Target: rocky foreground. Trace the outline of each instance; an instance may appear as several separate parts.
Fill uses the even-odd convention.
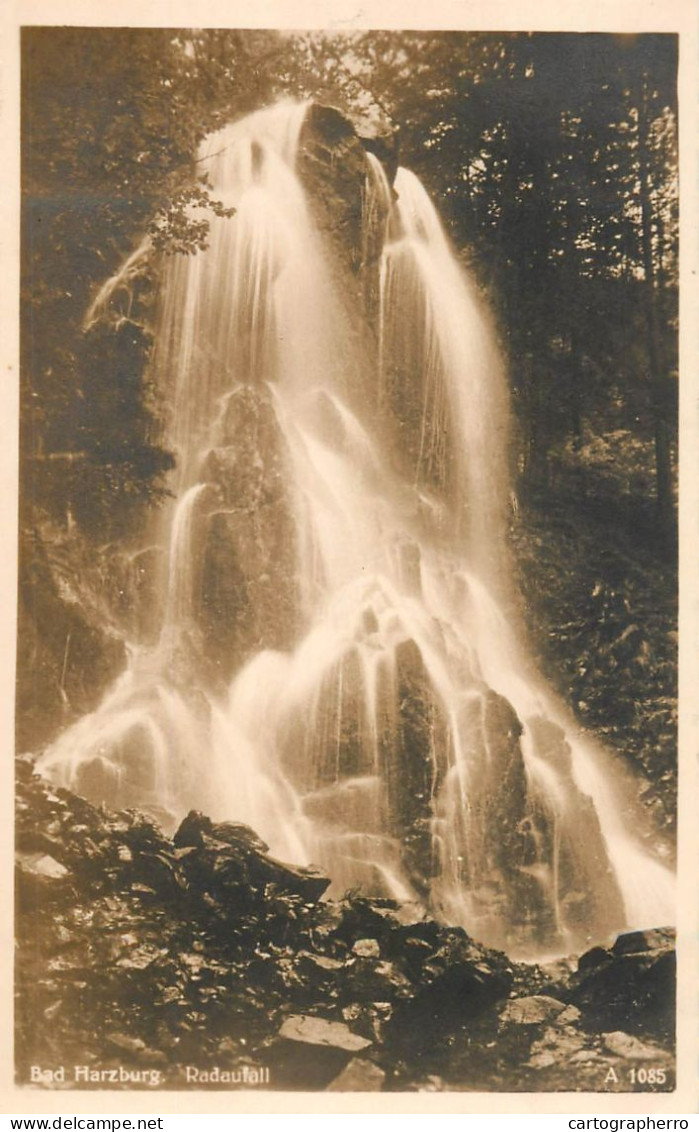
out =
[[[542,966],[516,964],[471,939],[463,929],[447,927],[425,917],[419,907],[349,894],[340,902],[323,898],[330,881],[313,871],[275,861],[252,829],[234,822],[217,823],[191,812],[171,839],[152,821],[133,811],[112,813],[36,776],[31,758],[17,760],[17,953],[16,1065],[18,1082],[47,1088],[380,1090],[663,1091],[674,1088],[675,951],[671,929],[628,933],[579,957]]]

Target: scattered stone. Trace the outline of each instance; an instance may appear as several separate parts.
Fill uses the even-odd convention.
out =
[[[255,865],[266,882],[273,884],[283,891],[294,893],[302,898],[304,902],[316,903],[331,884],[331,880],[312,868],[297,867],[278,861],[271,857],[257,857],[255,861]],[[256,876],[253,871],[253,883]]]
[[[288,1017],[280,1030],[277,1038],[266,1051],[266,1057],[277,1087],[302,1090],[325,1089],[345,1067],[353,1055],[369,1047],[372,1043],[367,1039],[353,1033],[345,1023],[329,1021],[313,1016],[306,1015]]]
[[[392,1001],[399,998],[408,999],[415,995],[415,985],[401,970],[396,964],[371,958],[367,959],[358,957],[350,960],[345,968],[346,974],[344,981],[347,993],[359,1002]]]
[[[28,910],[37,905],[57,902],[65,898],[66,893],[72,889],[71,874],[68,869],[53,857],[40,852],[16,854],[16,882],[18,901],[20,908]]]
[[[583,1049],[574,1054],[568,1060],[569,1064],[576,1065],[593,1063],[600,1060],[600,1054],[593,1049]]]
[[[298,967],[303,970],[309,970],[317,974],[325,974],[332,973],[343,970],[345,965],[343,961],[327,956],[320,954],[316,954],[306,951],[300,951],[296,958],[296,962]]]
[[[558,1059],[555,1053],[550,1050],[543,1050],[530,1056],[526,1064],[531,1068],[540,1069],[547,1068],[557,1063]]]
[[[313,936],[324,943],[331,941],[336,944],[340,942],[338,934],[344,922],[345,908],[343,903],[326,901],[317,905],[313,912]]]
[[[360,939],[354,943],[351,950],[354,955],[363,958],[380,958],[380,946],[376,939]]]
[[[117,960],[117,966],[127,970],[144,970],[158,960],[162,955],[162,951],[154,946],[143,945],[125,955]]]
[[[145,853],[149,851],[156,853],[160,850],[168,850],[171,846],[155,823],[140,814],[133,814],[132,823],[123,836],[128,847],[141,853]]]
[[[142,1039],[133,1037],[119,1032],[115,1032],[106,1035],[105,1040],[108,1045],[126,1053],[133,1054],[139,1054],[146,1049],[146,1044]]]
[[[660,1060],[663,1052],[656,1047],[643,1042],[631,1035],[622,1031],[614,1031],[602,1034],[602,1040],[605,1047],[611,1052],[621,1057],[638,1060]]]
[[[342,1010],[342,1018],[352,1026],[353,1031],[365,1037],[373,1043],[383,1044],[386,1037],[386,1025],[392,1017],[394,1012],[394,1006],[391,1002],[366,1001],[364,1002],[353,1002]]]
[[[32,874],[36,877],[40,877],[50,880],[63,880],[69,876],[69,870],[49,855],[33,854],[18,854],[18,862],[21,869]]]
[[[562,1014],[566,1009],[565,1004],[552,997],[541,995],[535,995],[510,1000],[499,1013],[501,1024],[534,1025],[545,1023]]]
[[[147,897],[156,897],[157,895],[156,890],[152,887],[139,882],[135,882],[131,884],[130,889],[135,895]]]
[[[342,1071],[331,1083],[328,1087],[328,1091],[339,1091],[372,1092],[381,1090],[386,1079],[386,1074],[380,1067],[365,1059],[353,1058]]]
[[[342,904],[342,919],[336,930],[338,936],[350,945],[361,939],[370,938],[376,939],[389,957],[401,952],[405,938],[422,939],[434,948],[437,944],[441,927],[437,922],[426,918],[424,911],[420,906],[412,902],[402,905],[393,900],[385,898],[371,899],[359,896],[352,896]]]
[[[350,1052],[355,1052],[365,1049],[373,1043],[355,1034],[344,1023],[327,1021],[313,1016],[290,1016],[284,1023],[279,1032],[279,1038],[314,1046],[328,1046]]]
[[[44,1017],[47,1021],[52,1022],[60,1011],[63,1005],[63,1001],[60,999],[44,1009]]]
[[[177,895],[179,891],[188,886],[176,862],[163,852],[143,853],[138,855],[134,863],[134,869],[142,883],[166,897],[171,897]]]
[[[530,1060],[527,1064],[540,1068],[555,1063],[560,1063],[567,1060],[584,1046],[587,1040],[586,1036],[572,1026],[560,1027],[554,1019],[554,1025],[546,1028],[539,1040],[532,1043],[530,1051]],[[549,1053],[554,1057],[552,1062],[548,1057]]]

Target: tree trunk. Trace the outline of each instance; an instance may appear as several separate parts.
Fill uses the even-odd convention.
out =
[[[652,186],[648,148],[648,130],[649,126],[647,105],[648,93],[647,76],[643,76],[638,108],[638,131],[642,250],[645,288],[645,301],[648,336],[647,340],[649,389],[654,430],[656,476],[656,499],[658,526],[662,538],[669,541],[674,527],[674,514],[672,492],[672,476],[669,413],[669,401],[665,376],[662,371],[658,318],[658,302],[653,245],[653,224],[651,190]]]

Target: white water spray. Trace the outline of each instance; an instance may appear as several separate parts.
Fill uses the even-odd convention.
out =
[[[137,652],[131,668],[96,711],[66,732],[41,760],[44,772],[102,802],[148,807],[174,823],[191,807],[250,823],[279,856],[327,869],[336,893],[352,887],[402,900],[419,899],[435,914],[462,924],[476,937],[522,955],[576,949],[619,929],[672,920],[672,879],[625,830],[610,775],[538,678],[504,612],[509,586],[504,561],[507,425],[505,384],[494,340],[472,283],[459,267],[425,191],[412,173],[399,169],[392,192],[380,162],[368,156],[361,204],[366,261],[369,228],[385,238],[381,262],[374,265],[378,346],[372,367],[356,337],[333,257],[316,221],[314,196],[296,170],[307,107],[284,103],[226,128],[206,141],[200,156],[215,193],[236,215],[212,218],[208,251],[170,260],[164,269],[154,371],[172,406],[166,439],[178,456],[177,503],[166,518],[169,551],[160,646]],[[639,892],[638,871],[653,882]]]

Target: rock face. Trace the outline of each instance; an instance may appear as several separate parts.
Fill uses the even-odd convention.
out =
[[[362,200],[366,176],[366,161],[365,152],[352,123],[339,110],[315,103],[310,107],[305,120],[300,147],[300,173],[311,194],[315,213],[322,232],[329,236],[340,259],[349,261],[351,271],[358,272],[361,266],[362,226]]]
[[[205,651],[225,680],[256,650],[289,647],[296,631],[295,539],[284,472],[284,447],[266,386],[238,386],[228,398],[221,425],[220,444],[206,455],[199,478],[215,490],[206,521],[201,584],[201,621]]]
[[[94,707],[105,687],[124,666],[126,652],[123,642],[105,617],[105,608],[98,608],[95,594],[88,594],[83,578],[83,548],[74,539],[71,545],[65,533],[48,526],[43,532],[37,527],[23,532],[21,537],[18,620],[17,742],[19,750],[35,748],[50,739],[60,725]]]
[[[427,889],[432,871],[433,851],[430,823],[435,750],[440,748],[440,732],[443,741],[446,734],[445,721],[425,668],[420,649],[409,639],[396,648],[396,678],[395,711],[383,731],[383,759],[388,771],[388,794],[394,800],[388,822],[390,830],[401,842],[406,871],[419,892]]]
[[[346,393],[350,403],[365,407],[368,399],[378,406],[375,376],[378,342],[379,262],[385,239],[388,204],[372,195],[367,152],[390,151],[395,164],[397,152],[397,134],[388,123],[373,138],[361,137],[353,123],[335,108],[312,103],[307,114],[300,140],[297,170],[308,196],[314,219],[327,248],[338,295],[343,303],[342,316],[338,323],[344,325],[347,349],[338,341],[338,352],[354,370],[348,377]]]

